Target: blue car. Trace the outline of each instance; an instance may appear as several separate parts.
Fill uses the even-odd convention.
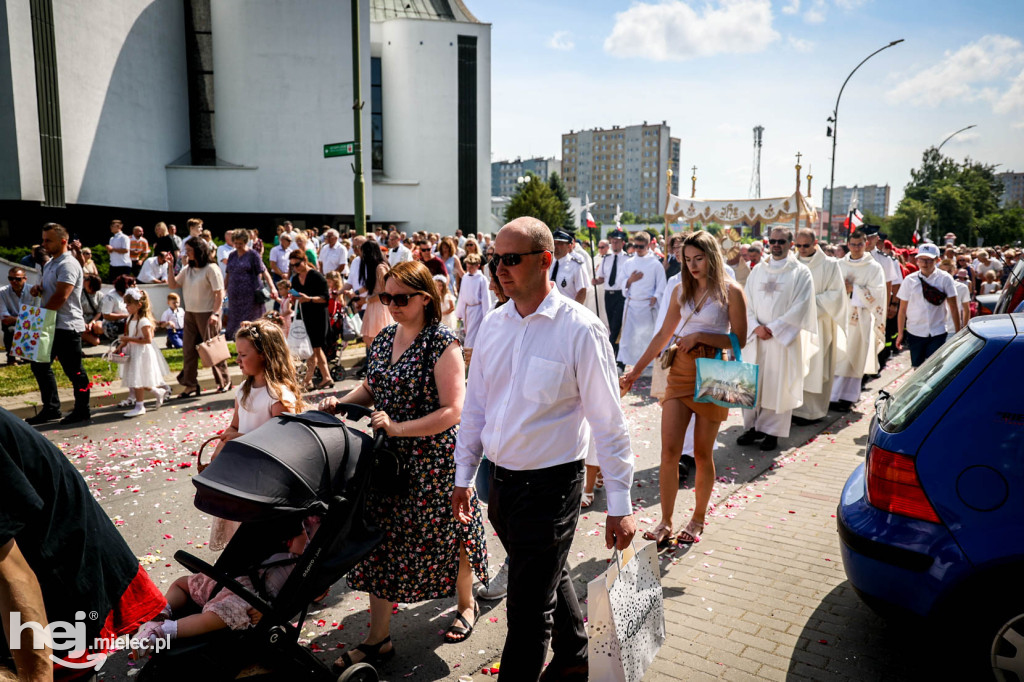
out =
[[[837,517],[843,563],[849,581],[864,601],[884,615],[911,616],[941,626],[946,633],[955,633],[958,650],[986,677],[1024,682],[1024,389],[1024,314],[976,317],[890,394],[881,391],[868,437],[866,462],[853,471],[844,488]]]

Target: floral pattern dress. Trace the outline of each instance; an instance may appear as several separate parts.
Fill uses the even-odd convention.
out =
[[[404,462],[409,482],[409,490],[402,496],[387,496],[370,492],[367,512],[382,526],[384,540],[348,574],[348,586],[394,602],[411,603],[450,596],[455,593],[459,562],[460,543],[464,543],[471,567],[480,581],[487,582],[487,557],[483,521],[479,503],[474,492],[471,505],[472,521],[468,524],[459,523],[454,517],[450,499],[455,483],[454,452],[458,425],[432,436],[401,438],[389,436],[387,444]],[[393,421],[400,422],[421,418],[441,407],[434,377],[434,366],[445,350],[456,338],[450,330],[439,324],[425,327],[411,345],[392,366],[391,359],[397,325],[389,325],[377,335],[370,348],[367,369],[367,379],[374,398],[375,409],[385,411]]]

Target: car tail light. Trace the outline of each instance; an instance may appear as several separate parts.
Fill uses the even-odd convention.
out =
[[[915,460],[911,457],[887,451],[876,446],[872,446],[867,458],[867,499],[870,504],[884,511],[935,523],[940,523],[940,519],[926,496],[916,472]]]

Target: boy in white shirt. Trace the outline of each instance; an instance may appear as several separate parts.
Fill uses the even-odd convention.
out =
[[[173,349],[182,348],[183,331],[184,323],[184,310],[180,308],[180,297],[175,293],[170,293],[167,298],[167,303],[168,307],[164,312],[158,324],[159,327],[167,330],[166,348]]]

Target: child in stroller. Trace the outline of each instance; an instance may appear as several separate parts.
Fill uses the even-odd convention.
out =
[[[142,625],[136,635],[139,640],[166,638],[172,640],[178,637],[192,637],[227,628],[241,630],[259,622],[261,614],[240,597],[225,588],[213,595],[218,582],[202,573],[197,573],[176,579],[166,593],[167,604],[157,618]],[[252,575],[238,577],[237,581],[245,588],[266,598],[276,597],[295,566],[297,559],[305,549],[310,537],[315,530],[317,519],[311,517],[284,528],[280,550],[259,563]],[[193,612],[200,607],[201,613]]]

